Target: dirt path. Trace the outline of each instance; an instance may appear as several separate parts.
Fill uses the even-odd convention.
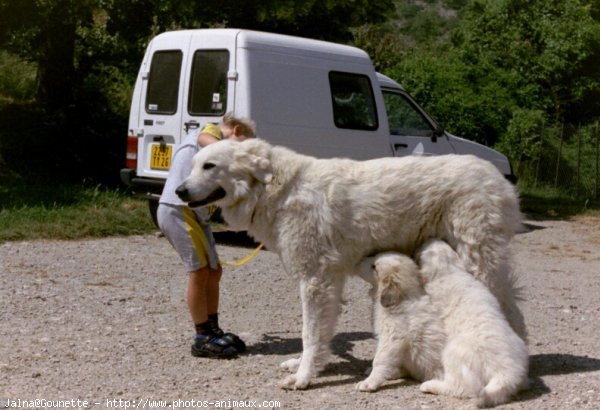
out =
[[[237,408],[233,400],[263,408],[394,409],[436,409],[465,408],[469,403],[453,399],[421,394],[416,383],[392,382],[375,394],[356,392],[353,386],[362,379],[376,348],[370,333],[370,309],[366,285],[356,278],[348,282],[346,300],[333,345],[335,358],[307,392],[290,392],[279,389],[278,381],[285,376],[278,363],[301,352],[301,311],[296,281],[285,274],[275,254],[265,251],[244,268],[226,269],[222,285],[221,320],[225,328],[241,335],[249,345],[249,354],[236,360],[222,361],[192,358],[189,352],[192,334],[184,302],[185,278],[176,255],[165,239],[152,235],[84,241],[37,241],[0,244],[0,311],[2,316],[0,336],[0,408],[29,403],[41,408],[49,402],[23,403],[34,400],[62,400],[81,408],[102,408],[149,407],[162,399],[162,408],[191,407],[200,408],[209,401],[208,408]],[[600,218],[586,218],[573,221],[529,221],[529,231],[518,235],[513,244],[517,269],[521,273],[525,299],[522,305],[530,333],[532,389],[518,396],[517,400],[501,409],[599,409],[600,401]],[[245,257],[248,247],[218,245],[223,260]]]

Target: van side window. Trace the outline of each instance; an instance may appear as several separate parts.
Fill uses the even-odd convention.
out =
[[[370,80],[367,76],[358,74],[339,72],[329,72],[329,80],[332,98],[334,118],[335,125],[340,128],[350,129],[371,130],[376,130],[378,126],[377,112]]]
[[[432,137],[434,134],[434,128],[419,111],[409,99],[408,97],[398,92],[384,90],[383,95],[385,103],[391,135]]]
[[[159,51],[154,54],[152,59],[147,89],[145,107],[147,113],[152,114],[162,114],[171,115],[177,112],[179,89],[179,83],[183,53],[179,50],[170,50],[168,51]]]
[[[197,50],[194,55],[190,85],[190,90],[188,104],[188,110],[191,115],[219,116],[225,113],[227,106],[227,75],[229,64],[229,52],[226,50]]]

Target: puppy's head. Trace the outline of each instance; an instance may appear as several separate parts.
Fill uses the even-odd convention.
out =
[[[378,294],[380,303],[384,307],[391,307],[400,304],[402,301],[420,296],[424,293],[423,285],[418,267],[412,259],[407,256],[396,253],[384,253],[378,255],[374,258],[373,267],[378,286]]]
[[[179,197],[193,207],[209,205],[214,203],[225,207],[238,202],[249,196],[251,191],[258,184],[265,184],[271,181],[272,175],[270,159],[270,152],[271,146],[262,140],[254,139],[249,139],[243,142],[224,140],[204,147],[194,156],[192,171],[189,177],[177,188],[176,192]]]
[[[417,253],[416,258],[417,262],[421,268],[421,273],[425,281],[430,281],[440,276],[448,274],[458,268],[465,270],[458,254],[445,241],[437,239],[433,239],[426,242]]]

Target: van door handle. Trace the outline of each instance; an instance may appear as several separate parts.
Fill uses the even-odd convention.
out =
[[[403,149],[404,149],[408,148],[408,144],[400,143],[394,143],[393,148],[394,146],[394,150]]]
[[[200,124],[196,121],[194,120],[190,120],[192,121],[186,122],[184,124],[184,129],[186,133],[190,130],[188,129],[195,129],[199,128]]]

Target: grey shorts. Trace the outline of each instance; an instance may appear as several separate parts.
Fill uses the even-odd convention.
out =
[[[195,271],[201,268],[208,266],[213,269],[217,268],[219,264],[219,260],[214,239],[211,228],[202,218],[202,210],[194,210],[188,207],[164,204],[160,204],[157,211],[157,219],[160,228],[168,240],[178,253],[184,265],[188,272]]]

